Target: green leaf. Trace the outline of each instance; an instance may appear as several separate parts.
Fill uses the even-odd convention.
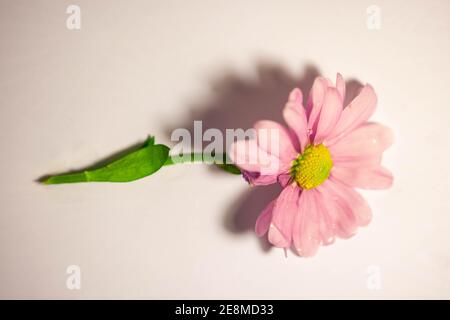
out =
[[[161,144],[155,145],[153,137],[149,137],[143,147],[124,156],[104,166],[94,170],[89,170],[77,173],[72,173],[53,176],[42,182],[46,184],[74,183],[81,182],[126,182],[133,181],[151,175],[160,169],[167,160],[169,152],[169,147]]]
[[[150,134],[145,142],[144,141],[143,147],[149,146],[153,146],[155,143],[155,138],[154,136],[150,136]]]

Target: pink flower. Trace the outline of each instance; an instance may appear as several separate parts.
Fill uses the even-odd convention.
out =
[[[377,99],[373,88],[366,84],[349,105],[343,108],[343,102],[345,95],[345,82],[339,73],[334,86],[328,78],[316,77],[305,109],[302,103],[302,93],[298,88],[292,91],[282,113],[289,128],[272,121],[260,121],[255,124],[256,139],[236,141],[230,148],[230,158],[241,169],[246,180],[253,185],[266,185],[278,182],[284,187],[278,198],[269,203],[257,219],[255,229],[258,236],[262,236],[268,231],[268,240],[276,247],[289,248],[293,245],[300,256],[314,256],[319,246],[333,243],[336,237],[348,238],[355,234],[358,227],[365,226],[370,222],[372,214],[368,204],[354,188],[371,189],[382,189],[391,187],[393,179],[392,174],[380,164],[382,153],[393,143],[393,136],[389,128],[378,124],[367,122],[375,110]],[[279,138],[275,146],[262,142],[267,140],[267,135],[262,134],[268,130],[276,130]],[[277,161],[277,166],[268,169],[266,160]],[[259,161],[248,161],[253,157]]]

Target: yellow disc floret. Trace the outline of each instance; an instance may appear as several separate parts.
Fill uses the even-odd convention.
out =
[[[316,187],[323,183],[328,177],[333,165],[332,159],[329,150],[322,144],[317,145],[309,145],[305,148],[304,152],[293,161],[290,173],[296,183],[303,189],[311,189]]]

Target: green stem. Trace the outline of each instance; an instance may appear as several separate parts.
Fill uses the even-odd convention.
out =
[[[222,169],[227,172],[234,174],[241,174],[241,172],[235,165],[226,163],[226,154],[221,155],[222,160],[221,163],[216,162],[216,157],[205,156],[201,153],[191,153],[189,157],[169,156],[163,166],[167,166],[180,163],[203,163],[214,164]]]
[[[204,162],[202,153],[191,153],[189,157],[171,156],[169,155],[166,161],[163,166],[167,166],[176,164],[185,163],[202,163]]]

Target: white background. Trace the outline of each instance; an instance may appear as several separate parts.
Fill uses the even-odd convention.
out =
[[[450,1],[263,1],[10,1],[0,1],[0,298],[442,298],[450,298],[450,285],[449,112]],[[374,119],[393,128],[397,142],[385,153],[384,164],[393,171],[396,180],[391,190],[363,192],[374,212],[374,220],[354,237],[320,249],[316,257],[305,259],[269,247],[252,233],[258,211],[278,193],[277,187],[250,189],[240,177],[228,175],[203,165],[190,165],[165,168],[153,176],[130,184],[87,184],[43,186],[35,182],[41,175],[81,168],[145,139],[148,133],[156,135],[158,141],[171,145],[170,132],[177,127],[191,128],[194,118],[217,128],[247,127],[260,118],[279,120],[287,94],[295,85],[309,91],[312,77],[319,73],[332,78],[340,71],[346,79],[372,83],[380,99]],[[81,30],[66,29],[67,5],[76,3],[81,9]],[[81,290],[68,290],[66,269],[70,264],[81,267]],[[374,3],[381,9],[381,30],[368,30],[366,9]],[[367,286],[370,266],[380,269],[381,288],[374,290]]]

